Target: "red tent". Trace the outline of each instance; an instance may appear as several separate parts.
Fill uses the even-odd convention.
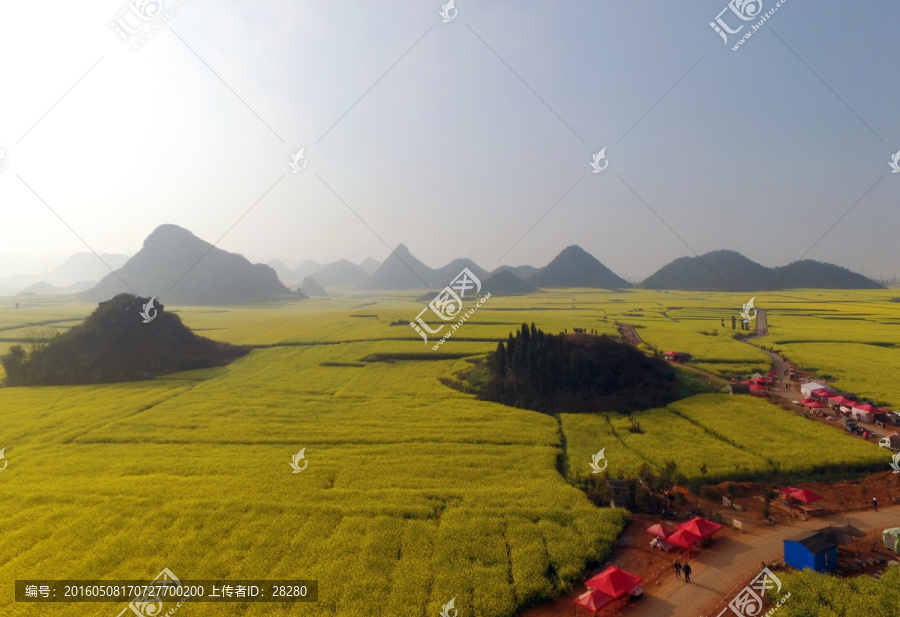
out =
[[[791,487],[787,487],[780,490],[781,493],[804,503],[808,503],[815,501],[821,500],[824,498],[807,489],[800,489]]]
[[[847,405],[855,402],[841,395],[834,396],[828,396],[829,401],[834,403]]]
[[[718,524],[698,516],[686,522],[682,523],[677,526],[679,530],[683,530],[688,531],[700,537],[700,539],[705,539],[713,535],[723,529],[723,525]]]
[[[609,596],[618,599],[630,592],[642,582],[642,578],[638,576],[614,566],[610,566],[604,571],[588,580],[585,584],[588,588],[598,590]]]
[[[646,532],[651,535],[664,540],[667,539],[672,532],[667,529],[661,524],[656,524],[647,529]]]
[[[867,403],[867,404],[860,405],[856,405],[855,408],[860,410],[862,411],[869,412],[873,413],[879,411],[876,407],[871,404]]]
[[[767,388],[761,385],[754,384],[749,386],[749,389],[755,391],[765,391],[769,388]]]
[[[699,535],[688,529],[680,529],[669,536],[666,540],[668,543],[684,548],[689,548],[702,539]]]
[[[598,590],[590,590],[575,599],[576,604],[580,605],[595,613],[610,603],[614,601],[614,598],[603,592]]]
[[[814,399],[805,399],[802,401],[800,401],[800,404],[807,407],[813,409],[826,408],[829,406],[826,404],[821,402]]]

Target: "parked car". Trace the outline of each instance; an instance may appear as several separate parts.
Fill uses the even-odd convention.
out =
[[[900,451],[900,435],[891,435],[880,439],[878,445],[881,447],[889,449],[893,451]]]

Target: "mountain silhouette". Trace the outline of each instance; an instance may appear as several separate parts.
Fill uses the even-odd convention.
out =
[[[277,259],[273,259],[265,264],[273,269],[281,282],[286,285],[293,283],[296,279],[293,271],[289,268],[281,261]]]
[[[313,275],[323,268],[323,264],[310,260],[305,260],[294,272],[290,279],[293,282],[301,281],[308,276],[312,276]]]
[[[343,286],[363,287],[368,283],[370,276],[363,271],[361,267],[345,259],[342,259],[325,266],[318,270],[315,274],[316,281],[321,285],[326,287]]]
[[[381,290],[426,289],[433,287],[429,281],[433,278],[433,270],[413,256],[405,245],[400,244],[384,261],[378,269],[372,273],[369,285],[370,289]],[[448,283],[445,283],[438,288],[441,288]]]
[[[89,252],[73,254],[61,264],[47,273],[45,281],[55,287],[63,288],[87,281],[99,281],[113,270],[120,268],[127,262],[129,256],[121,254],[103,254],[99,256]]]
[[[536,267],[528,265],[524,265],[522,266],[501,266],[492,271],[489,275],[496,275],[502,272],[509,272],[513,274],[524,281],[526,281],[540,269]]]
[[[0,360],[6,372],[6,386],[92,384],[144,380],[171,373],[225,365],[247,353],[248,349],[200,337],[184,326],[177,314],[166,312],[165,307],[157,302],[145,311],[149,298],[142,298],[129,294],[121,294],[100,304],[85,321],[64,333],[43,340],[28,354],[20,345],[14,345]],[[144,315],[152,316],[146,323]]]
[[[840,289],[872,289],[883,288],[880,284],[840,266],[811,260],[804,260],[785,266],[769,268],[751,260],[736,251],[726,250],[716,250],[697,257],[681,257],[664,266],[641,283],[641,287],[649,289],[678,289],[685,290],[749,292],[803,288]]]
[[[498,273],[490,276],[483,282],[482,292],[489,292],[494,296],[504,296],[526,294],[538,291],[536,287],[518,277],[510,271],[502,271]]]
[[[300,286],[300,290],[306,297],[319,297],[327,295],[325,290],[313,277],[306,277],[302,282]]]
[[[83,281],[62,287],[58,287],[46,282],[36,283],[20,291],[18,295],[62,295],[78,293],[88,290],[96,285],[96,281]]]
[[[528,278],[527,282],[540,287],[585,287],[609,289],[627,288],[631,286],[627,281],[614,273],[594,257],[575,244],[563,250],[546,266]]]
[[[376,271],[380,266],[382,264],[373,258],[369,257],[362,261],[359,265],[361,269],[365,272],[370,275]]]
[[[105,300],[122,293],[133,291],[138,294],[157,297],[168,303],[187,304],[212,304],[239,303],[283,295],[291,293],[279,280],[274,270],[264,264],[252,264],[241,255],[226,252],[197,237],[187,230],[175,225],[165,224],[154,230],[144,241],[143,248],[114,273],[107,274],[94,288],[80,294],[83,299],[93,301]]]
[[[443,267],[435,269],[429,267],[412,255],[405,245],[400,244],[371,276],[370,288],[378,290],[431,289],[442,289],[447,286],[462,272],[464,268],[468,268],[480,281],[484,281],[489,275],[486,271],[470,259],[462,258],[455,259]]]

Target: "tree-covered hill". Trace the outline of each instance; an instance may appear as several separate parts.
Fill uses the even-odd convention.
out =
[[[103,303],[81,324],[52,338],[33,341],[28,351],[16,344],[0,360],[6,372],[5,386],[93,384],[143,380],[166,374],[227,364],[248,353],[247,349],[197,336],[182,323],[178,315],[165,312],[163,305],[155,304],[145,311],[149,299],[127,294],[121,294]],[[142,313],[153,319],[146,323]]]
[[[489,359],[490,379],[481,394],[481,398],[513,406],[549,413],[567,412],[630,411],[662,406],[680,398],[680,385],[674,370],[663,360],[646,356],[638,350],[605,335],[550,335],[524,323],[514,337],[511,333],[505,344],[501,342]]]

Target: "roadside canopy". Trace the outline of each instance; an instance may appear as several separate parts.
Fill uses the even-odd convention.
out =
[[[865,532],[849,524],[841,527],[829,527],[846,538],[841,538],[840,544],[850,544],[850,538],[861,538],[867,535]]]
[[[814,501],[822,500],[823,497],[807,489],[801,489],[790,487],[781,490],[780,492],[785,495],[807,504]]]
[[[719,531],[723,529],[723,525],[718,524],[698,516],[688,521],[677,526],[679,530],[685,530],[696,535],[701,539],[705,539],[710,537]]]
[[[588,588],[599,591],[615,599],[621,598],[630,592],[642,582],[642,578],[638,576],[614,566],[610,566],[604,571],[588,580],[585,584]]]
[[[661,524],[657,524],[652,526],[646,530],[647,533],[660,539],[666,540],[670,536],[672,532],[667,529]]]
[[[595,613],[597,612],[607,605],[614,601],[614,598],[601,591],[594,589],[596,590],[590,590],[576,598],[575,603]]]
[[[841,395],[835,396],[828,396],[828,400],[833,403],[848,405],[849,403],[853,402],[852,399],[849,399]]]
[[[856,405],[855,408],[856,410],[872,413],[879,411],[876,407],[869,403],[861,405]]]
[[[749,386],[749,389],[755,391],[764,391],[768,389],[764,385],[753,384]]]
[[[688,529],[680,529],[669,536],[666,540],[669,543],[686,549],[689,548],[702,539],[699,535]]]
[[[805,399],[800,401],[800,405],[806,406],[807,407],[813,409],[827,408],[829,406],[826,404],[821,402],[814,399]]]

